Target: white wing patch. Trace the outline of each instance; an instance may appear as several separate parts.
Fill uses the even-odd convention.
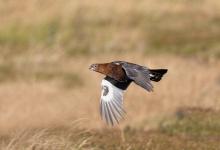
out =
[[[123,108],[123,96],[124,90],[122,90],[116,87],[108,81],[103,79],[101,84],[102,88],[102,90],[100,102],[100,111],[102,119],[109,125],[111,124],[112,126],[116,123],[119,123],[119,120],[122,119],[125,113],[124,109]]]

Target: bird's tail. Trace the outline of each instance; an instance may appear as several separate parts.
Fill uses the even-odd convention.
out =
[[[148,70],[150,71],[150,80],[153,81],[157,82],[160,81],[164,74],[167,73],[168,70],[166,69],[152,69]]]

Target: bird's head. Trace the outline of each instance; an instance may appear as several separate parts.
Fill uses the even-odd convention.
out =
[[[95,71],[98,72],[99,66],[99,64],[92,64],[91,66],[90,64],[89,70]]]
[[[104,63],[102,64],[94,64],[90,65],[89,69],[96,72],[107,75],[111,69],[111,68],[109,63]]]
[[[90,65],[89,69],[96,72],[106,75],[111,76],[109,77],[113,76],[114,72],[116,75],[116,73],[121,71],[121,67],[120,69],[119,65],[112,63],[102,63],[100,64],[94,64]],[[115,76],[114,77],[115,79]]]

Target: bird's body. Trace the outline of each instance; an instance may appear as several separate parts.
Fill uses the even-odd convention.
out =
[[[102,93],[100,103],[100,112],[103,120],[104,120],[109,124],[114,125],[116,122],[119,123],[119,120],[124,117],[125,112],[123,108],[123,94],[126,89],[127,89],[131,82],[135,82],[135,83],[143,88],[148,91],[153,91],[153,86],[150,81],[156,81],[156,82],[160,81],[162,77],[167,71],[167,69],[157,69],[153,70],[146,67],[131,63],[123,61],[115,61],[110,63],[96,64],[92,64],[90,67],[91,70],[98,72],[107,76],[102,80]]]

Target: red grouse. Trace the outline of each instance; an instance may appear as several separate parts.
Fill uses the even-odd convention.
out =
[[[151,82],[152,81],[158,82],[167,71],[167,69],[150,69],[144,66],[142,66],[135,64],[123,61],[115,61],[110,63],[96,64],[92,64],[89,68],[90,70],[98,72],[107,76],[102,80],[101,87],[102,85],[102,91],[100,103],[100,111],[102,119],[109,125],[109,124],[114,125],[115,123],[119,123],[119,120],[123,118],[125,112],[123,108],[123,94],[124,92],[128,87],[132,81],[146,90],[150,92],[153,91],[153,86]]]

